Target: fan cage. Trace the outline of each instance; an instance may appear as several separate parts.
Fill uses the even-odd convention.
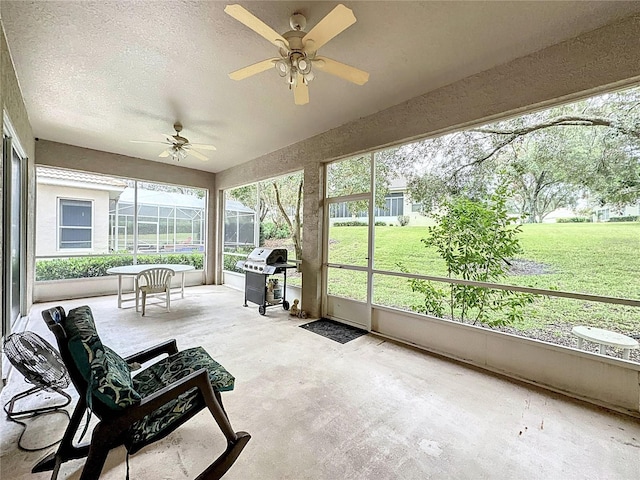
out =
[[[66,388],[70,385],[70,377],[58,353],[50,344],[35,333],[27,331],[20,333],[15,333],[8,336],[4,344],[4,352],[10,362],[24,377],[26,381],[42,389],[54,392]]]

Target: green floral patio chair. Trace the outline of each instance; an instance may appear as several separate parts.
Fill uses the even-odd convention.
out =
[[[61,464],[69,460],[87,457],[80,480],[98,479],[110,449],[120,445],[124,445],[129,455],[168,435],[203,409],[209,410],[227,440],[227,448],[196,478],[201,479],[219,479],[231,467],[251,437],[247,432],[234,432],[222,404],[220,392],[234,389],[234,377],[199,347],[178,351],[175,339],[171,340],[123,359],[118,354],[102,343],[97,333],[91,310],[88,306],[78,307],[67,313],[59,306],[42,312],[44,319],[56,338],[61,356],[68,370],[73,383],[80,396],[68,426],[57,450],[41,460],[33,469],[32,473],[53,470],[52,478],[56,478]],[[73,440],[87,411],[100,419],[92,431],[90,442],[74,445]],[[132,368],[164,354],[168,356],[132,376]]]

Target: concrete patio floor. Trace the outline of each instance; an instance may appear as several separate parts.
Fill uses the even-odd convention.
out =
[[[232,480],[261,479],[401,479],[451,478],[468,479],[638,479],[640,468],[640,420],[612,412],[490,374],[367,334],[343,345],[298,327],[309,320],[295,319],[279,308],[268,309],[266,317],[258,314],[257,307],[243,308],[243,293],[221,286],[200,286],[186,289],[184,300],[172,295],[172,313],[150,305],[144,318],[132,308],[117,309],[115,296],[34,305],[27,326],[55,345],[55,341],[42,320],[41,310],[59,304],[68,309],[85,304],[91,305],[102,341],[124,356],[169,338],[177,338],[179,349],[201,345],[236,377],[236,390],[222,395],[234,430],[247,430],[253,438],[225,478]],[[129,458],[132,480],[192,479],[224,449],[224,440],[210,414],[204,411],[171,435]],[[20,427],[3,419],[0,470],[2,479],[46,479],[50,474],[30,474],[31,466],[48,451],[29,453],[16,448]],[[35,446],[60,437],[65,425],[56,415],[30,421],[24,440]],[[125,450],[121,447],[111,451],[101,479],[125,478]],[[14,393],[27,389],[20,374],[14,370],[2,394],[3,405]],[[83,460],[64,463],[58,478],[78,479]],[[47,401],[42,394],[36,401]]]

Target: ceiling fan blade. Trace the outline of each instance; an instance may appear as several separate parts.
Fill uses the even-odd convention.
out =
[[[233,72],[229,73],[229,77],[234,80],[241,80],[256,74],[260,73],[269,69],[269,68],[273,68],[274,64],[278,59],[272,58],[242,68]]]
[[[193,143],[188,145],[202,150],[217,150],[215,146],[206,144],[197,144]]]
[[[169,157],[171,153],[171,149],[168,149],[159,154],[159,157]]]
[[[359,85],[363,85],[369,80],[369,73],[348,65],[331,59],[326,57],[317,57],[313,60],[313,64],[317,69],[339,77]]]
[[[305,52],[315,52],[322,46],[357,21],[352,10],[341,4],[339,4],[317,24],[303,37],[302,42],[305,47]]]
[[[223,11],[228,14],[266,39],[278,47],[286,46],[287,50],[289,48],[289,44],[287,40],[266,24],[240,5],[235,4],[233,5],[227,5]]]
[[[130,140],[131,143],[148,144],[161,144],[165,145],[168,143],[165,141],[144,141]]]
[[[198,152],[194,149],[189,149],[185,151],[187,151],[187,154],[191,155],[198,159],[203,161],[207,161],[209,160],[208,157],[205,156],[199,152]]]
[[[302,75],[298,73],[295,85],[293,86],[294,94],[294,100],[296,105],[303,105],[309,103],[309,92],[308,85],[304,84]]]

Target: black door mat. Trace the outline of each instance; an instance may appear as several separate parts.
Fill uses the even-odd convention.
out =
[[[341,323],[328,319],[322,318],[320,319],[300,326],[300,327],[340,343],[344,344],[359,337],[369,333],[365,330]]]

